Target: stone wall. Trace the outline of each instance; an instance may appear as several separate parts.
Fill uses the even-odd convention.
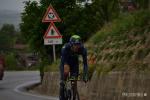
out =
[[[113,72],[106,75],[97,76],[97,75],[94,76],[89,84],[88,92],[88,96],[89,100],[149,100],[150,98],[150,85],[149,87],[150,82],[150,78],[149,76],[150,74],[139,73],[135,72]]]
[[[150,100],[150,85],[149,87],[150,81],[150,74],[147,74],[135,72],[110,72],[110,73],[103,75],[98,76],[95,72],[92,77],[91,81],[86,84],[82,82],[78,82],[78,89],[82,100]],[[44,81],[43,81],[42,85],[38,87],[38,90],[42,93],[53,96],[58,96],[59,92],[58,93],[59,87],[59,77],[58,73],[45,73]]]
[[[42,84],[34,88],[34,92],[35,91],[41,94],[45,95],[54,96],[58,96],[59,92],[59,74],[58,73],[50,72],[52,73],[48,72],[45,72]]]

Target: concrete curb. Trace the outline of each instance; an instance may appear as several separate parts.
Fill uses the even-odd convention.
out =
[[[16,92],[23,95],[32,96],[40,98],[42,98],[50,100],[59,100],[58,97],[46,96],[41,95],[37,94],[38,95],[29,93],[26,91],[31,87],[39,84],[41,82],[38,80],[35,81],[33,81],[27,82],[23,84],[18,85],[14,90]]]

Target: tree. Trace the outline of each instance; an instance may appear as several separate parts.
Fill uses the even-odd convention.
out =
[[[46,57],[47,57],[46,54],[46,47],[44,47],[43,40],[44,28],[45,30],[47,26],[42,24],[41,22],[42,18],[42,10],[40,10],[40,7],[39,7],[37,2],[36,1],[32,2],[31,1],[27,1],[23,3],[25,3],[25,9],[23,13],[22,14],[22,23],[20,24],[21,32],[23,36],[29,45],[31,50],[35,52],[37,52],[42,55]]]
[[[16,33],[14,26],[10,24],[4,24],[0,30],[0,45],[1,43],[0,47],[0,51],[3,52],[7,52],[12,50],[14,43],[14,37]]]
[[[133,0],[133,2],[137,2],[136,3],[138,7],[138,8],[143,9],[149,9],[150,7],[149,8],[150,4],[150,1],[148,0]]]
[[[67,19],[66,19],[65,15],[70,15],[75,6],[75,0],[71,0],[73,1],[71,2],[67,0],[63,1],[63,2],[59,0],[49,1],[51,0],[41,0],[40,3],[40,7],[36,1],[33,2],[29,1],[25,2],[25,9],[23,13],[22,14],[22,23],[20,25],[21,31],[26,40],[30,45],[30,48],[35,51],[39,53],[43,59],[48,58],[52,61],[52,50],[51,46],[44,46],[43,40],[43,36],[45,32],[48,27],[49,24],[41,22],[45,12],[50,3],[51,3],[59,14],[62,20],[62,22],[60,23],[56,23],[56,25],[60,31],[62,33],[63,37],[68,37],[68,34],[64,34],[65,32],[64,30],[67,28],[65,23]],[[60,48],[59,45],[57,51],[59,48]],[[65,39],[64,39],[65,41],[67,40]],[[50,56],[47,56],[48,55]]]
[[[89,5],[85,5],[85,7],[82,7],[76,4],[76,0],[41,0],[39,5],[36,1],[30,2],[32,1],[26,1],[25,4],[25,9],[23,13],[22,14],[22,22],[20,25],[21,31],[23,34],[26,40],[30,45],[30,48],[34,51],[39,53],[43,59],[51,59],[48,61],[52,61],[52,47],[50,46],[44,46],[43,40],[43,36],[46,31],[48,27],[49,23],[43,23],[41,22],[46,10],[50,4],[52,4],[62,20],[60,23],[55,23],[60,32],[63,36],[63,42],[66,43],[69,39],[72,34],[76,34],[80,35],[83,39],[85,41],[91,36],[98,30],[106,23],[117,17],[119,12],[118,8],[118,0],[111,0],[113,1],[107,0],[97,0],[93,1],[93,4]],[[56,51],[58,55],[60,54],[60,50],[61,46],[60,44],[58,47],[57,45]]]

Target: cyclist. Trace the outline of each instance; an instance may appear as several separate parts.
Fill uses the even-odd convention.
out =
[[[65,44],[62,48],[61,53],[61,57],[60,72],[61,76],[60,87],[60,100],[64,100],[64,83],[67,79],[67,77],[69,74],[70,73],[71,78],[72,76],[77,78],[79,73],[79,63],[78,56],[81,55],[82,55],[83,61],[83,66],[84,64],[83,71],[83,81],[86,82],[88,81],[88,71],[87,56],[87,52],[86,48],[84,48],[83,44],[82,44],[80,36],[76,35],[72,35],[68,43]],[[77,82],[74,83],[77,84]]]

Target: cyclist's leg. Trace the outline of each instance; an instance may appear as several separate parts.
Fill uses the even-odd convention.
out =
[[[60,88],[60,97],[59,95],[60,100],[65,100],[64,92],[65,88],[65,84],[64,84],[67,79],[68,76],[70,71],[70,66],[66,64],[65,63],[63,70],[64,70],[63,74],[64,72],[63,76],[61,73],[62,77],[61,75]]]
[[[70,65],[66,64],[64,66],[64,80],[66,81],[70,71]]]

